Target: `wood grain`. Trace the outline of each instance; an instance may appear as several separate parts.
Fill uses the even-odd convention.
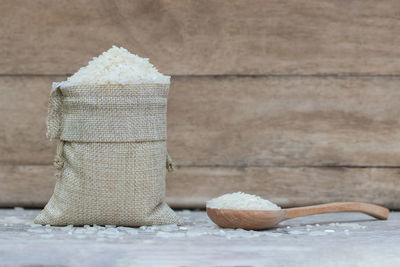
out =
[[[0,162],[5,162],[21,164],[51,164],[55,151],[55,144],[46,139],[46,120],[49,94],[53,80],[62,80],[66,77],[52,77],[32,76],[30,77],[0,77]]]
[[[13,207],[17,206],[26,207],[43,207],[51,197],[55,184],[54,170],[53,166],[35,165],[37,166],[21,165],[0,165],[0,207]]]
[[[268,77],[246,78],[224,77],[226,78],[178,78],[172,85],[169,101],[168,118],[169,122],[168,143],[171,154],[179,164],[186,166],[220,166],[348,166],[400,166],[400,124],[396,118],[400,116],[400,104],[399,78],[372,77],[368,78],[333,78],[299,77],[294,78]]]
[[[207,200],[225,193],[230,193],[238,191],[259,195],[284,207],[300,206],[343,201],[358,201],[379,204],[392,209],[400,209],[400,168],[329,168],[325,167],[315,168],[248,167],[244,168],[232,167],[182,167],[167,175],[167,202],[174,208],[204,208]],[[45,165],[0,165],[0,206],[5,207],[13,206],[42,207],[49,199],[53,190],[55,180],[53,176],[53,167]]]
[[[253,232],[239,231],[217,228],[207,217],[205,211],[177,211],[177,215],[185,218],[185,227],[159,226],[142,229],[122,227],[115,229],[73,227],[69,228],[31,225],[39,210],[24,210],[0,209],[0,235],[1,265],[6,266],[155,266],[255,266],[342,266],[395,267],[400,265],[399,245],[400,241],[400,212],[391,212],[389,221],[379,221],[361,213],[333,213],[299,218],[281,223],[278,229]]]
[[[375,218],[383,220],[387,220],[389,215],[389,211],[387,208],[377,205],[367,203],[357,202],[337,202],[335,203],[330,203],[318,205],[284,209],[286,213],[286,219],[290,219],[307,216],[326,213],[343,212],[361,212],[371,216]]]
[[[204,207],[205,201],[223,194],[240,191],[261,196],[274,202],[283,207],[304,206],[331,202],[352,201],[374,203],[393,209],[400,209],[400,173],[398,168],[341,168],[337,167],[303,168],[257,167],[248,167],[242,168],[224,167],[204,168],[187,167],[181,168],[167,179],[167,189],[168,201],[172,206],[185,208],[194,207]]]
[[[57,1],[1,0],[0,5],[0,46],[0,74],[60,74],[73,73],[91,59],[115,44],[121,45],[142,56],[147,57],[165,73],[176,75],[233,74],[312,74],[339,73],[400,74],[400,35],[395,33],[400,32],[400,2],[396,0],[380,1],[369,0],[343,1],[314,0],[310,1],[233,1],[229,0],[217,1],[208,0],[198,1],[107,1],[63,0]]]
[[[345,78],[299,77],[284,78],[280,77],[258,77],[254,78],[236,77],[174,77],[169,99],[168,116],[169,152],[180,166],[400,166],[400,113],[400,92],[398,88],[400,77],[349,77]],[[54,145],[45,138],[45,121],[49,91],[52,80],[62,80],[66,76],[46,77],[4,77],[0,78],[0,162],[15,164],[51,164],[54,154]]]
[[[208,217],[216,224],[221,227],[234,229],[257,230],[261,230],[279,227],[278,224],[286,220],[302,217],[326,213],[345,212],[359,212],[367,214],[378,219],[385,220],[388,218],[389,210],[384,207],[372,204],[359,202],[336,202],[333,203],[285,209],[273,210],[243,210],[219,208],[213,208],[207,207],[206,209]]]

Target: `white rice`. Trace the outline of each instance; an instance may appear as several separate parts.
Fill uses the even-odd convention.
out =
[[[112,48],[91,60],[88,65],[79,69],[79,71],[60,84],[67,85],[71,85],[94,84],[98,85],[113,84],[120,84],[124,85],[129,84],[144,84],[149,83],[170,84],[170,76],[163,75],[150,63],[148,58],[143,58],[131,53],[127,50],[125,48],[113,46]]]
[[[280,210],[281,208],[275,204],[258,196],[254,195],[247,194],[242,192],[238,192],[230,194],[226,194],[208,201],[206,205],[209,208],[226,209],[245,210]]]

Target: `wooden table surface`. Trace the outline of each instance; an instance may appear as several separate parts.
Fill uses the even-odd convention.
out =
[[[185,225],[180,227],[175,225],[135,228],[109,226],[105,227],[71,227],[55,227],[34,225],[32,221],[39,210],[17,209],[0,209],[0,266],[400,266],[400,212],[391,212],[388,221],[377,221],[366,215],[355,213],[346,213],[326,214],[291,220],[284,223],[278,228],[266,231],[223,230],[214,225],[207,217],[205,211],[177,211],[185,219]]]

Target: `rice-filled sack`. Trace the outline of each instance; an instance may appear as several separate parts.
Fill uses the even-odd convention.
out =
[[[115,225],[132,226],[174,224],[183,223],[165,202],[165,182],[166,170],[174,167],[168,155],[166,146],[167,132],[167,100],[171,78],[160,73],[148,60],[130,53],[126,49],[113,46],[111,49],[94,59],[65,81],[60,83],[54,83],[50,95],[47,125],[49,138],[59,140],[54,163],[56,170],[56,183],[53,195],[46,206],[35,219],[35,223],[55,225]]]

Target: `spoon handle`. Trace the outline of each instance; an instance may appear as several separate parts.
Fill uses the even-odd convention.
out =
[[[386,220],[388,217],[389,210],[381,206],[366,203],[354,202],[336,202],[338,203],[333,203],[318,205],[294,208],[284,209],[287,213],[286,216],[288,220],[293,218],[324,213],[339,212],[361,212],[367,214],[376,218]]]

